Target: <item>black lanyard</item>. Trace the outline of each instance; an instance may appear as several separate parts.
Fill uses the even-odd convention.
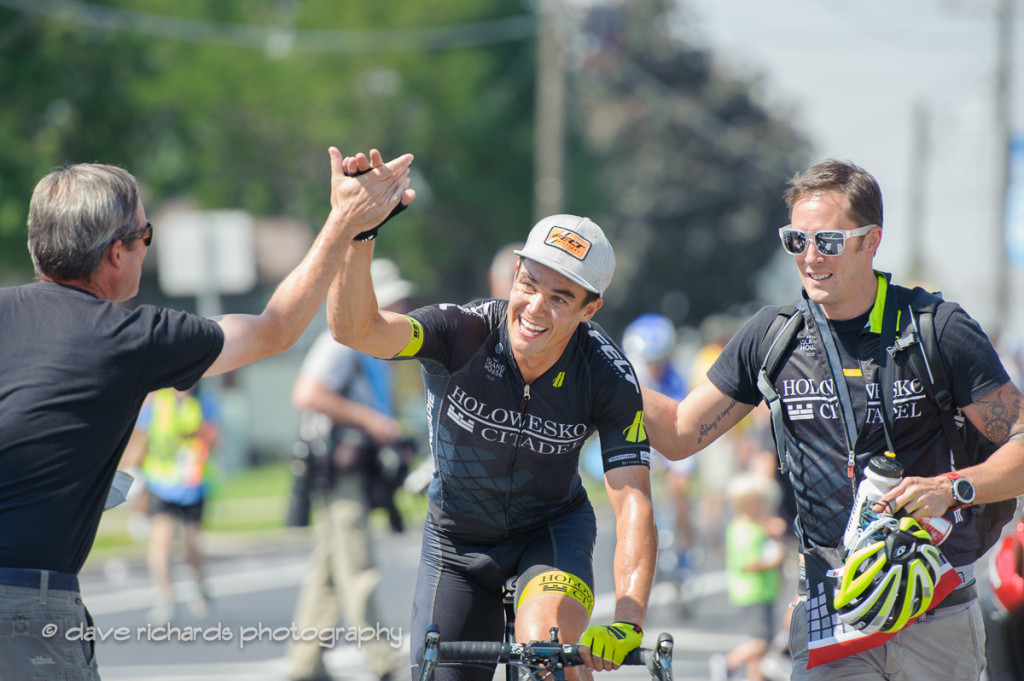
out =
[[[829,325],[819,304],[807,298],[807,302],[818,330],[818,334],[824,347],[833,380],[834,389],[841,409],[841,418],[845,429],[848,458],[847,474],[849,478],[854,478],[855,458],[855,451],[858,435],[849,388],[845,378],[839,353]]]
[[[826,353],[845,430],[848,457],[847,476],[852,479],[855,474],[855,454],[858,435],[852,400],[844,373],[840,355],[827,320],[820,305],[808,298],[807,302]],[[890,349],[890,343],[896,339],[898,307],[895,303],[896,291],[887,289],[884,302],[881,333],[877,357],[881,420],[889,451],[896,452],[893,434],[893,420],[894,406],[892,393],[895,371],[893,353]]]

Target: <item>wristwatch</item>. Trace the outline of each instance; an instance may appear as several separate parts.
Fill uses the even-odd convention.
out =
[[[953,498],[956,505],[951,508],[960,509],[972,504],[975,498],[975,490],[971,482],[956,472],[946,472],[941,475],[951,480]]]

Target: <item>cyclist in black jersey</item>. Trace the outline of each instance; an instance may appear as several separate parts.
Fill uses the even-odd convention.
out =
[[[616,669],[627,652],[639,645],[655,565],[656,537],[650,494],[649,453],[639,388],[633,369],[610,337],[591,319],[604,302],[600,297],[611,278],[615,256],[599,227],[586,218],[558,214],[536,224],[520,256],[509,300],[485,300],[462,306],[437,304],[402,315],[378,310],[369,275],[373,247],[371,243],[353,242],[329,295],[328,318],[335,339],[364,353],[384,358],[413,358],[421,360],[436,473],[429,490],[430,503],[414,605],[412,641],[422,641],[427,624],[437,623],[443,640],[502,640],[501,588],[507,578],[518,575],[516,633],[518,640],[547,640],[550,626],[558,626],[561,641],[581,641],[586,667],[578,678],[588,678],[590,670]],[[606,485],[616,518],[615,583],[615,624],[588,627],[594,592],[592,555],[597,523],[578,472],[579,449],[595,430],[601,436]],[[490,679],[494,670],[437,670],[438,678]]]

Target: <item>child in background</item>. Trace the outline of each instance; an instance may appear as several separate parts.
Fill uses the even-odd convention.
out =
[[[745,667],[747,681],[763,681],[761,663],[776,629],[774,607],[781,591],[781,570],[784,554],[781,538],[786,530],[786,522],[777,515],[781,494],[775,479],[753,473],[744,473],[732,480],[727,489],[727,497],[733,508],[733,516],[726,528],[726,568],[728,595],[731,603],[743,610],[741,621],[747,622],[751,638],[724,655],[717,654],[711,658],[712,681],[725,681],[735,671]]]

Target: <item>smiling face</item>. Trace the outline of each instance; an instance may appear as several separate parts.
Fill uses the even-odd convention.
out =
[[[873,258],[881,239],[881,227],[865,235],[848,239],[844,251],[838,256],[822,256],[810,242],[802,254],[793,256],[808,297],[821,305],[827,318],[838,320],[851,319],[869,310],[873,305],[877,290],[877,281],[872,268]],[[809,232],[809,242],[813,241],[813,233],[824,230],[852,230],[860,226],[851,218],[848,199],[837,191],[812,194],[793,203],[791,211],[791,221],[794,228]]]
[[[510,294],[508,310],[508,325],[511,348],[524,379],[528,384],[539,377],[558,360],[579,324],[589,320],[604,303],[600,298],[584,305],[587,291],[565,277],[542,265],[525,258],[520,261]]]

